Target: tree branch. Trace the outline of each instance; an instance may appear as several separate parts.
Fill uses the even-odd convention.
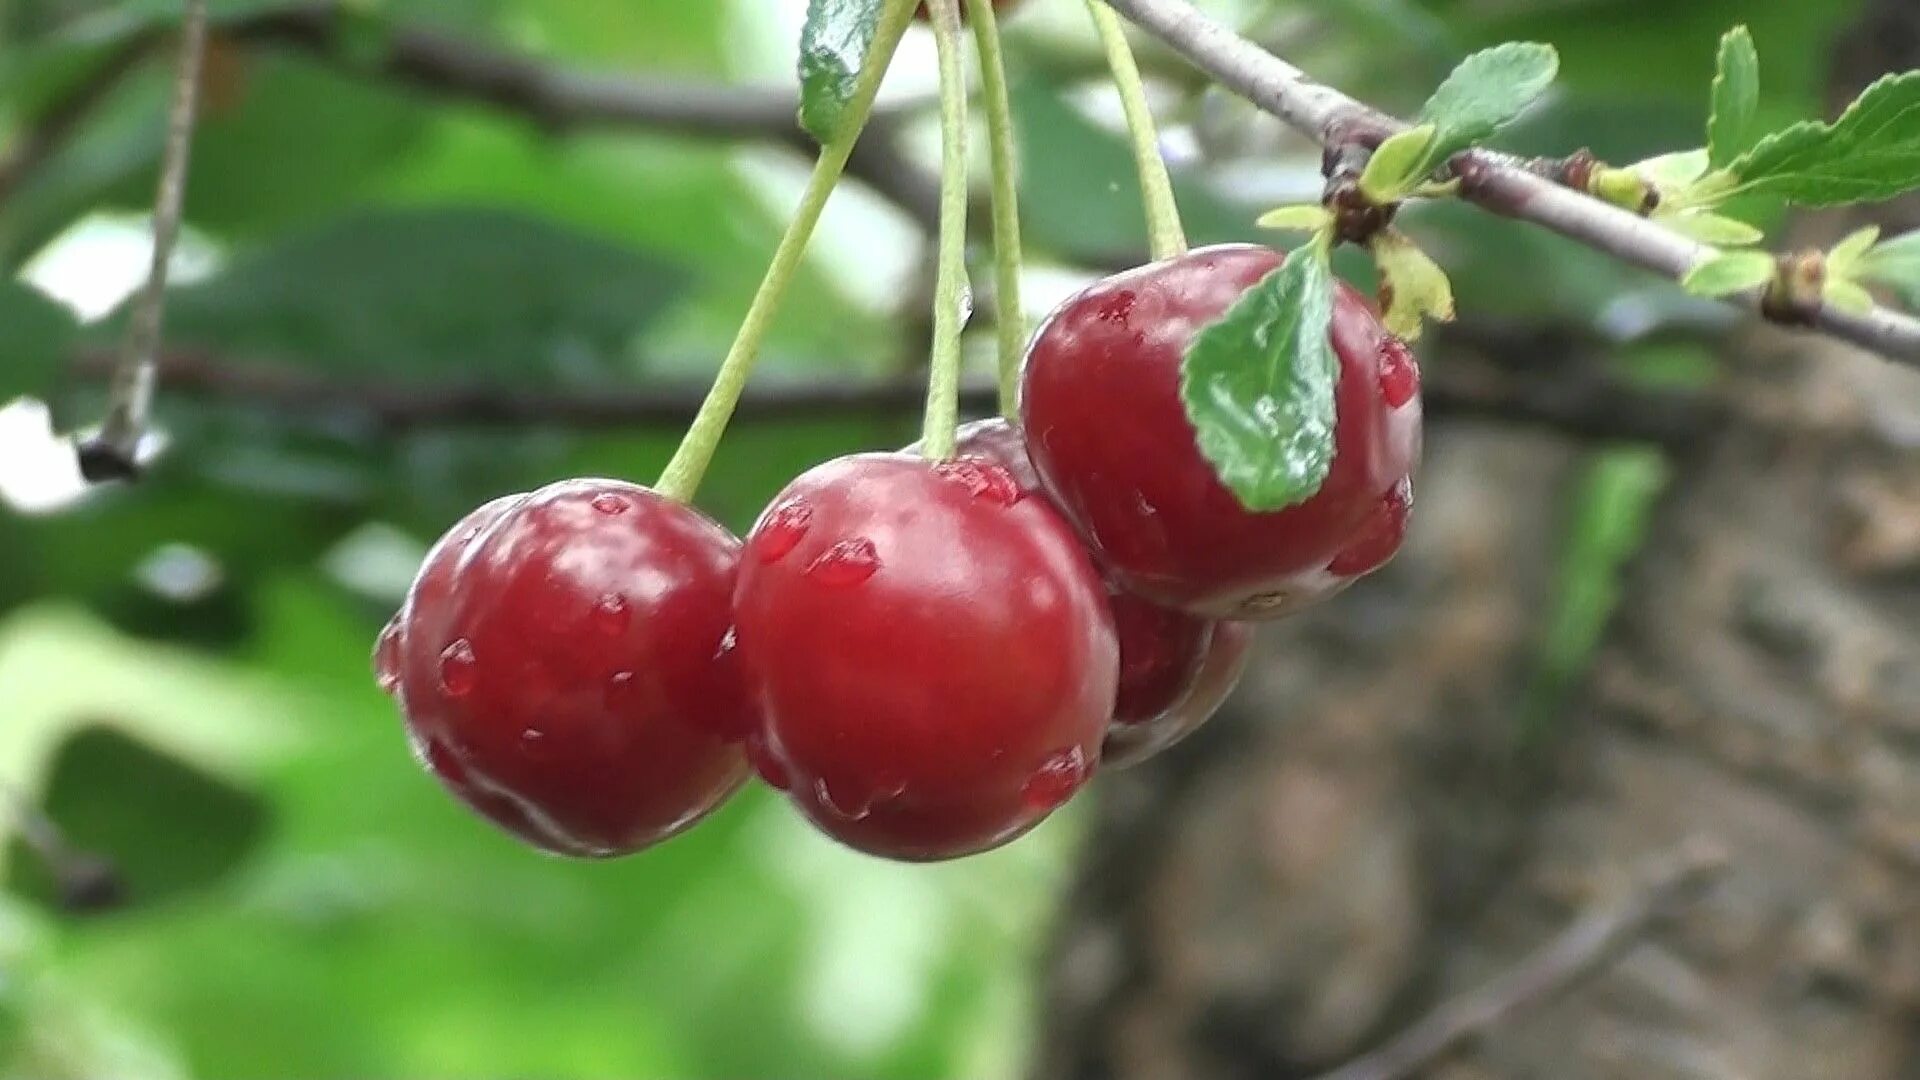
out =
[[[1403,1080],[1420,1074],[1462,1043],[1491,1030],[1523,1009],[1545,1003],[1597,973],[1656,923],[1702,891],[1726,869],[1727,857],[1717,844],[1697,838],[1648,864],[1632,892],[1614,904],[1589,912],[1513,968],[1475,990],[1448,1001],[1380,1048],[1325,1075],[1320,1080]]]
[[[282,411],[290,415],[348,415],[393,432],[446,426],[544,425],[579,428],[685,425],[698,410],[706,387],[694,384],[557,391],[496,384],[342,379],[274,363],[238,359],[203,350],[173,348],[161,357],[161,375],[174,395]],[[1426,409],[1434,415],[1522,424],[1585,440],[1649,442],[1677,449],[1717,430],[1728,412],[1718,401],[1703,396],[1649,392],[1605,376],[1573,378],[1560,368],[1468,363],[1435,365],[1424,391]],[[925,375],[916,372],[898,377],[755,384],[744,394],[736,416],[764,421],[827,416],[908,414],[924,404]],[[996,411],[996,391],[990,380],[971,380],[962,384],[962,409],[983,416]],[[72,374],[89,383],[105,378],[112,369],[112,355],[98,352],[77,356]],[[1506,349],[1495,341],[1488,351]]]
[[[1114,8],[1228,88],[1322,144],[1372,146],[1407,125],[1306,76],[1303,72],[1199,13],[1185,0],[1106,0]],[[1506,155],[1476,150],[1456,155],[1451,166],[1461,182],[1461,197],[1493,213],[1538,225],[1631,264],[1677,280],[1716,251],[1639,216],[1531,173]],[[1920,320],[1882,307],[1857,316],[1825,306],[1812,314],[1812,325],[1830,335],[1906,363],[1920,364]],[[1728,303],[1765,316],[1761,288],[1726,297]]]

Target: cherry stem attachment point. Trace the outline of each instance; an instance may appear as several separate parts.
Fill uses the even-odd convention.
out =
[[[705,400],[655,486],[658,493],[681,502],[691,501],[702,481],[747,384],[775,314],[800,265],[826,205],[842,177],[858,139],[867,124],[888,68],[911,20],[917,0],[886,0],[875,30],[873,41],[846,107],[844,129],[824,145],[796,209]]]
[[[1159,146],[1159,140],[1143,82],[1119,16],[1102,0],[1085,0],[1103,46],[1128,127],[1130,146],[1135,159],[1147,221],[1150,252],[1157,261],[1174,258],[1186,253],[1187,245],[1171,180]]]
[[[148,277],[132,306],[122,352],[109,385],[108,410],[98,430],[79,445],[78,452],[82,475],[91,482],[134,479],[140,471],[140,449],[149,425],[163,322],[168,271],[180,229],[208,30],[207,0],[186,0],[182,17],[179,62],[169,106],[152,222],[152,251]]]
[[[999,407],[1003,415],[1011,418],[1017,410],[1017,383],[1028,331],[1021,300],[1022,248],[1018,202],[1017,144],[994,0],[966,0],[967,14],[974,32],[982,77],[982,96],[986,112],[992,179],[992,224],[995,259],[995,301],[997,318]]]
[[[968,204],[968,91],[962,65],[960,0],[929,0],[928,5],[936,41],[939,70],[942,154],[932,352],[922,446],[925,457],[936,461],[951,457],[955,449],[964,318],[970,305],[965,257]]]

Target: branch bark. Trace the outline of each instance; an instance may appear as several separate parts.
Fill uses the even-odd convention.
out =
[[[1304,72],[1202,15],[1184,0],[1106,0],[1111,6],[1233,91],[1322,144],[1353,142],[1371,146],[1407,125],[1307,76]],[[1676,280],[1716,252],[1655,223],[1532,173],[1505,155],[1477,150],[1456,155],[1451,168],[1461,180],[1461,197],[1492,213],[1541,226],[1622,261]],[[1920,320],[1882,307],[1857,316],[1825,306],[1812,314],[1812,326],[1826,333],[1901,362],[1920,365]],[[1762,289],[1755,289],[1725,298],[1729,303],[1764,316]]]

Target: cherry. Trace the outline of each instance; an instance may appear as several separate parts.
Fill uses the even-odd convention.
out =
[[[1277,618],[1340,590],[1355,577],[1328,568],[1368,528],[1384,497],[1407,481],[1419,454],[1421,421],[1417,369],[1403,344],[1386,331],[1363,298],[1343,285],[1337,294],[1331,337],[1342,368],[1336,387],[1336,449],[1329,474],[1317,495],[1278,512],[1251,513],[1223,486],[1199,450],[1179,395],[1180,366],[1191,338],[1282,262],[1281,253],[1249,244],[1206,248],[1107,278],[1065,302],[1049,317],[1029,347],[1022,377],[1022,417],[1032,461],[1061,508],[1086,538],[1104,568],[1123,588],[1160,603],[1216,618]]]
[[[762,701],[765,727],[758,740],[799,809],[832,837],[865,852],[913,861],[955,857],[995,847],[1027,831],[1073,794],[1092,772],[1116,692],[1117,644],[1098,576],[1071,528],[1044,499],[1028,498],[1010,471],[990,461],[964,457],[938,463],[901,453],[867,453],[836,459],[802,474],[777,497],[748,537],[735,599],[739,651]]]
[[[698,511],[638,486],[608,480],[576,480],[488,503],[459,523],[430,552],[401,611],[382,635],[375,656],[381,684],[399,697],[410,739],[425,766],[474,810],[538,847],[568,856],[599,857],[630,853],[677,834],[720,805],[747,777],[745,758],[733,741],[753,727],[752,712],[730,636],[730,600],[739,558],[740,542]]]
[[[1135,765],[1165,750],[1192,733],[1214,715],[1236,687],[1246,667],[1255,630],[1253,623],[1222,621],[1214,624],[1202,665],[1185,697],[1161,714],[1143,723],[1117,724],[1110,728],[1102,752],[1102,767],[1123,768]]]

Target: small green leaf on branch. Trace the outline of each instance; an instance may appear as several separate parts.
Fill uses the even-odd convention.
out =
[[[1265,229],[1318,233],[1332,223],[1332,214],[1319,204],[1295,204],[1277,208],[1266,213],[1257,219],[1256,226]]]
[[[1869,313],[1874,308],[1874,299],[1866,289],[1854,282],[1840,279],[1828,279],[1823,290],[1823,301],[1827,306],[1850,314],[1861,315]]]
[[[1752,147],[1759,135],[1755,125],[1759,101],[1758,57],[1749,29],[1743,25],[1736,27],[1722,37],[1719,48],[1716,73],[1712,86],[1708,131],[1709,164],[1714,167],[1724,167]]]
[[[1414,122],[1434,127],[1436,133],[1426,148],[1418,174],[1422,176],[1458,152],[1485,141],[1533,103],[1552,83],[1558,72],[1558,55],[1552,47],[1542,43],[1510,42],[1475,53],[1461,62],[1427,101]]]
[[[1920,311],[1920,232],[1910,232],[1875,246],[1863,256],[1856,270],[1858,277],[1887,287],[1894,291],[1909,310]]]
[[[1878,226],[1867,226],[1850,234],[1835,245],[1827,254],[1827,270],[1829,277],[1850,280],[1856,277],[1859,265],[1878,241],[1881,231]]]
[[[1656,219],[1673,230],[1691,239],[1718,247],[1744,247],[1760,242],[1764,237],[1763,231],[1743,221],[1702,210],[1691,210],[1671,215],[1656,215]]]
[[[1430,168],[1422,169],[1428,160],[1426,154],[1437,133],[1433,125],[1426,124],[1394,134],[1375,149],[1358,181],[1360,192],[1376,205],[1394,202],[1402,198],[1425,177]]]
[[[831,141],[841,132],[859,74],[870,53],[885,0],[809,0],[800,46],[799,75],[801,84],[800,123],[822,145]]]
[[[1309,500],[1326,480],[1333,456],[1336,415],[1334,390],[1340,366],[1330,338],[1335,284],[1324,245],[1310,244],[1294,249],[1282,266],[1249,289],[1220,319],[1198,331],[1187,349],[1181,373],[1181,396],[1200,448],[1224,484],[1248,510],[1257,512],[1276,511]]]
[[[1766,136],[1726,167],[1737,181],[1736,192],[1762,195],[1808,206],[1831,206],[1888,199],[1920,187],[1920,70],[1884,77],[1871,85],[1833,123],[1803,122]]]
[[[1702,147],[1693,150],[1669,153],[1646,159],[1630,167],[1656,187],[1664,196],[1686,190],[1706,174],[1709,163],[1707,150]]]
[[[1387,229],[1376,235],[1369,245],[1382,277],[1383,322],[1390,331],[1411,342],[1421,335],[1424,320],[1430,318],[1442,322],[1451,322],[1455,316],[1454,298],[1449,277],[1411,238],[1397,230]]]
[[[1693,294],[1708,297],[1718,297],[1765,285],[1774,279],[1777,269],[1776,258],[1767,252],[1750,251],[1720,254],[1695,266],[1682,281],[1683,287]]]

